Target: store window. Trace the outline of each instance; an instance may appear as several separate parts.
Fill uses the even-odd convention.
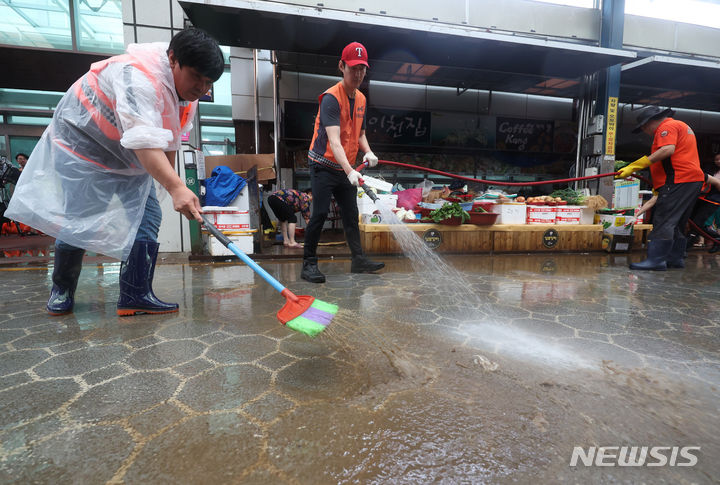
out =
[[[229,155],[235,153],[235,132],[233,126],[209,125],[206,124],[201,127],[201,135],[203,151],[206,155]]]
[[[122,0],[8,0],[0,2],[0,14],[3,20],[0,24],[0,44],[25,46],[45,49],[78,50],[103,53],[111,53],[122,52],[124,48],[122,21]],[[75,39],[73,39],[73,24],[75,28]]]
[[[13,163],[15,163],[15,157],[18,153],[22,153],[31,154],[40,138],[39,137],[17,136],[9,136],[10,146],[10,152]]]
[[[75,0],[77,17],[78,33],[77,44],[78,50],[94,52],[123,53],[125,48],[124,43],[122,17],[122,0]]]
[[[232,120],[232,106],[231,77],[230,70],[226,69],[222,76],[213,85],[213,102],[201,101],[199,106],[201,145],[205,155],[226,155],[235,154],[235,132]]]
[[[52,116],[32,116],[12,115],[8,115],[7,124],[20,124],[24,125],[45,126],[49,125],[52,119]]]
[[[588,8],[596,8],[595,2],[598,0],[534,0],[540,2],[571,6],[583,7]]]
[[[0,88],[0,109],[13,110],[26,110],[30,109],[37,110],[54,110],[64,93],[50,91],[28,90]]]
[[[37,48],[60,49],[71,50],[72,46],[71,24],[68,0],[13,0],[0,3],[0,15],[3,20],[0,24],[0,42],[6,44],[37,47]]]
[[[625,13],[633,15],[648,17],[705,26],[715,28],[720,28],[720,3],[716,0],[685,0],[681,3],[676,0],[625,0]]]

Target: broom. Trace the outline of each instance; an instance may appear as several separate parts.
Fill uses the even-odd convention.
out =
[[[307,295],[295,295],[274,278],[236,246],[203,215],[201,215],[205,225],[211,233],[216,238],[278,291],[286,299],[286,303],[276,314],[279,321],[291,329],[312,337],[324,331],[338,311],[338,306],[317,299]]]

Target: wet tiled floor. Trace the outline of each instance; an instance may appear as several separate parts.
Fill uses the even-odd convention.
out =
[[[118,264],[85,264],[77,292],[75,314],[52,318],[44,313],[51,271],[45,266],[0,267],[0,483],[449,483],[717,483],[720,478],[720,318],[720,258],[705,254],[691,254],[687,269],[656,273],[629,272],[625,255],[486,255],[444,258],[459,274],[416,273],[406,259],[387,258],[387,269],[376,275],[352,275],[347,260],[322,260],[328,283],[314,286],[299,279],[299,261],[262,261],[264,267],[292,290],[338,304],[341,310],[328,331],[314,339],[290,332],[274,319],[283,299],[246,266],[233,263],[162,264],[157,267],[154,289],[161,298],[181,303],[180,314],[116,318]],[[569,466],[574,447],[700,447],[694,467],[668,448],[664,466]]]

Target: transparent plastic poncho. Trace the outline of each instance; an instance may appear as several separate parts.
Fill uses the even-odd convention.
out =
[[[198,103],[182,103],[177,95],[166,51],[167,43],[129,44],[126,54],[93,64],[89,72],[76,82],[60,100],[51,122],[32,153],[17,185],[5,215],[74,246],[126,261],[134,242],[153,180],[140,163],[133,149],[159,148],[166,152],[179,150],[181,142],[180,135],[191,128],[189,121],[181,127],[181,110],[185,120],[192,120]]]

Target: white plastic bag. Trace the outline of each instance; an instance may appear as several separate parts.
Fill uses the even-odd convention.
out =
[[[424,179],[421,183],[416,185],[415,188],[421,188],[422,190],[422,195],[423,199],[427,197],[432,189],[433,185],[434,186],[433,182],[428,179]]]

